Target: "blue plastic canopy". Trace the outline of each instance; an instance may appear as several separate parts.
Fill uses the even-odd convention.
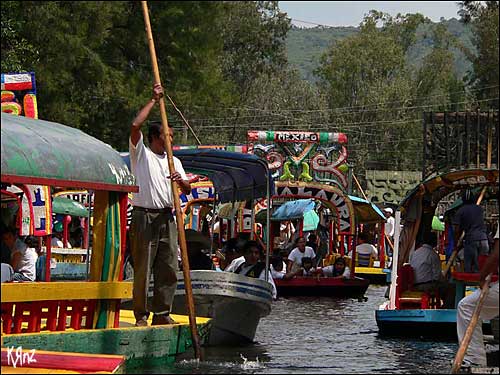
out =
[[[305,213],[314,209],[315,205],[314,201],[311,199],[297,199],[299,200],[290,201],[286,202],[279,207],[271,216],[271,220],[276,221],[281,221],[297,219],[303,219]]]

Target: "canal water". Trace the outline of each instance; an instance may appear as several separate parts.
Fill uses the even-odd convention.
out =
[[[281,298],[273,303],[271,314],[260,321],[255,339],[256,343],[248,346],[240,347],[227,347],[203,348],[204,360],[200,362],[193,360],[193,351],[182,354],[175,363],[164,367],[140,369],[146,373],[174,373],[219,374],[237,373],[252,374],[307,374],[406,373],[449,373],[452,361],[458,348],[458,343],[425,341],[416,339],[400,339],[379,337],[375,317],[375,310],[384,300],[385,286],[370,285],[366,293],[367,301],[361,301],[357,299],[335,299],[323,297],[299,297]]]

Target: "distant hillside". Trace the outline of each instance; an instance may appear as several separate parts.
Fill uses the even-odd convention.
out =
[[[302,77],[309,81],[314,82],[315,78],[313,72],[319,63],[320,57],[331,44],[350,36],[358,32],[360,28],[352,27],[331,27],[300,28],[294,27],[289,31],[286,43],[287,47],[288,60],[290,64],[298,69]],[[422,63],[423,59],[430,51],[433,45],[431,28],[433,24],[421,25],[417,31],[417,41],[410,49],[407,56],[407,61],[412,65],[418,68]],[[458,38],[464,46],[473,51],[476,51],[472,45],[472,32],[469,25],[464,25],[453,17],[452,19],[443,21],[446,25],[450,33]],[[471,67],[471,63],[461,51],[454,50],[455,60],[455,69],[459,77],[463,77]]]

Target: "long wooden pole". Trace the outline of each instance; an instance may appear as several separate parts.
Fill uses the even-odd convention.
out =
[[[465,355],[471,340],[474,331],[479,319],[479,315],[489,290],[489,285],[491,278],[491,274],[489,274],[486,279],[481,291],[479,299],[472,316],[463,338],[461,342],[453,363],[451,371],[452,375],[458,373],[460,369],[462,361]]]
[[[197,330],[193,296],[190,275],[189,263],[187,251],[186,240],[181,209],[179,199],[177,183],[171,179],[171,185],[177,224],[178,234],[178,239],[181,250],[181,255],[183,267],[184,285],[190,325],[195,355],[195,359],[201,359],[201,355],[200,342]],[[152,64],[155,84],[161,84],[160,76],[150,22],[147,1],[141,1]],[[164,135],[168,162],[170,173],[175,171],[171,141],[168,128],[167,114],[163,96],[159,102],[162,126]]]

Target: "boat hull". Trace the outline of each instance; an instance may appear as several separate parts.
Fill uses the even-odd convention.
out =
[[[278,296],[326,296],[343,298],[358,297],[362,297],[368,288],[369,280],[357,277],[350,279],[338,279],[327,277],[296,277],[289,280],[284,280],[280,279],[274,280],[277,288]]]
[[[456,309],[432,309],[428,310],[418,309],[411,309],[407,310],[377,310],[375,311],[377,325],[379,329],[379,334],[383,336],[419,338],[448,341],[457,341],[456,317],[457,313]],[[492,325],[490,321],[484,321],[482,327],[485,334],[492,334]]]
[[[119,328],[67,330],[63,331],[49,331],[45,330],[35,333],[7,334],[2,335],[4,347],[15,349],[19,347],[28,349],[71,352],[76,353],[121,355],[125,357],[127,367],[145,367],[174,362],[177,355],[183,353],[192,346],[191,332],[188,316],[172,316],[178,324],[157,326],[151,326],[153,316],[149,317],[149,327],[134,327],[135,319],[132,311],[120,310],[120,324]],[[196,319],[199,336],[202,343],[207,339],[210,327],[210,320],[198,317]]]
[[[210,331],[207,343],[209,346],[222,345],[241,345],[253,342],[258,324],[261,318],[267,316],[271,312],[272,292],[271,285],[266,281],[231,273],[195,270],[190,272],[196,315],[212,318]],[[178,272],[178,284],[172,308],[173,312],[179,314],[187,314],[187,312],[183,273]]]
[[[457,340],[456,325],[456,309],[435,309],[433,310],[413,309],[411,310],[375,310],[376,320],[380,335],[400,337],[415,337],[455,341]]]

